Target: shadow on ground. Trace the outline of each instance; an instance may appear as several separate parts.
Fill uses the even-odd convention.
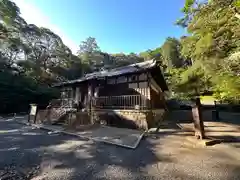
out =
[[[81,179],[90,179],[96,177],[108,178],[123,176],[123,178],[131,178],[135,176],[145,176],[140,173],[140,169],[147,165],[155,163],[158,161],[170,162],[172,160],[166,156],[157,157],[151,149],[155,144],[145,140],[144,140],[136,150],[127,149],[119,147],[94,142],[65,135],[57,134],[49,134],[45,131],[24,126],[22,126],[11,121],[6,122],[4,121],[0,121],[1,130],[0,131],[0,168],[3,172],[4,167],[13,167],[18,170],[28,172],[31,168],[35,168],[39,169],[41,175],[41,170],[45,172],[51,173],[51,169],[59,170],[64,169],[68,169],[64,176],[71,176],[67,178],[81,177]],[[103,173],[108,169],[110,174]],[[133,175],[135,171],[137,175]],[[116,174],[111,174],[111,171]]]
[[[212,116],[212,110],[207,109],[209,110],[203,110],[202,116],[204,123],[206,135],[210,138],[214,138],[221,139],[221,142],[228,143],[240,143],[240,113],[232,112],[220,111],[219,114],[219,120],[214,120]],[[175,111],[171,111],[169,116],[167,120],[165,121],[168,121],[174,124],[179,124],[183,127],[182,128],[189,131],[193,131],[193,121],[192,114],[191,110],[179,110]]]
[[[182,148],[181,143],[182,137],[187,136],[184,134],[180,134],[179,131],[172,130],[161,132],[154,136],[147,137],[142,140],[138,148],[134,150],[94,142],[65,135],[57,134],[47,134],[49,132],[20,125],[12,121],[7,122],[2,120],[0,124],[0,170],[3,171],[5,167],[14,167],[20,171],[26,173],[32,172],[31,168],[38,169],[37,176],[47,179],[113,179],[195,179],[200,177],[207,180],[210,177],[204,172],[198,172],[196,167],[200,166],[206,171],[213,167],[216,160],[209,162],[209,156],[203,156],[201,161],[200,155],[203,151],[186,148]],[[239,177],[240,168],[236,164],[232,163],[227,166],[228,173],[223,176],[222,179],[232,179],[232,177]],[[213,168],[211,174],[218,176],[216,172],[222,172],[225,167],[221,164],[217,168]],[[222,154],[216,156],[222,158]],[[206,163],[201,164],[205,159]],[[225,161],[225,165],[229,164]]]

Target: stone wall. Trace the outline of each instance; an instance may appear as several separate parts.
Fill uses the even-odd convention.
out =
[[[77,112],[75,113],[69,113],[67,117],[66,116],[67,120],[67,126],[71,128],[78,128],[78,127],[83,125],[87,125],[91,124],[90,117],[89,113],[87,112]]]
[[[90,116],[88,112],[77,112],[76,114],[76,118],[77,124],[83,125],[88,124],[92,123],[91,122]]]
[[[137,129],[141,129],[146,130],[150,128],[155,126],[157,121],[162,119],[162,116],[164,112],[164,109],[158,109],[153,111],[147,110],[96,110],[95,113],[95,119],[97,119],[97,121],[106,121],[106,124],[111,125],[118,127],[130,128]]]
[[[144,129],[144,130],[148,129],[147,118],[147,113],[144,111],[127,110],[118,110],[114,111],[122,120],[127,122],[128,120],[129,122],[129,126],[131,123],[134,127],[135,125],[137,129]]]
[[[157,123],[159,121],[163,121],[164,115],[165,110],[163,109],[154,109],[156,110],[152,110],[152,114],[151,115],[148,119],[149,128],[150,127],[154,127]]]
[[[47,116],[48,110],[38,110],[36,118],[36,123],[41,123],[45,121],[46,119],[47,121]]]
[[[107,125],[112,125],[118,127],[130,128],[137,129],[141,129],[146,130],[150,128],[155,126],[157,121],[161,120],[163,118],[164,110],[165,109],[157,109],[152,111],[148,110],[95,110],[93,114],[95,122],[99,123],[101,121],[105,121]],[[68,115],[64,117],[68,126],[73,128],[78,126],[91,124],[91,120],[89,112],[75,112],[77,113],[68,114]],[[47,115],[48,111],[46,110],[39,110],[37,114],[37,123],[41,123],[48,120]],[[50,115],[50,120],[52,116]]]
[[[37,113],[36,119],[36,123],[52,123],[52,120],[58,119],[60,120],[60,119],[63,120],[67,117],[63,116],[59,119],[59,113],[59,109],[57,108],[50,108],[52,109],[39,110]]]

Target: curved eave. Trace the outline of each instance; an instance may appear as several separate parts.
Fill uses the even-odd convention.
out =
[[[79,83],[90,80],[95,79],[109,77],[114,77],[122,75],[129,74],[137,73],[146,71],[155,67],[156,67],[156,62],[153,58],[152,60],[142,62],[133,64],[126,66],[113,69],[90,73],[85,75],[84,77],[74,80],[72,80],[60,83],[55,84],[51,87],[58,87],[65,86],[77,83]]]

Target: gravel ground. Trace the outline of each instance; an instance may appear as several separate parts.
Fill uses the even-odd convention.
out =
[[[0,179],[31,179],[38,180],[42,179],[46,180],[62,179],[125,179],[152,179],[191,180],[195,179],[208,180],[212,179],[217,180],[240,180],[240,157],[236,157],[231,151],[236,151],[235,147],[227,151],[223,148],[212,147],[204,148],[192,148],[183,142],[187,135],[176,131],[169,131],[162,133],[154,137],[150,136],[142,140],[138,148],[134,150],[94,142],[65,135],[51,133],[41,130],[18,124],[13,121],[0,120]]]

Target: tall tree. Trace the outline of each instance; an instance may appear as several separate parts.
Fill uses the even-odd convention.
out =
[[[180,56],[181,45],[178,39],[174,38],[168,37],[165,41],[163,45],[161,47],[161,52],[163,60],[163,63],[169,67],[167,68],[171,68],[175,67],[178,68],[183,66],[183,61],[181,57]]]
[[[240,35],[239,31],[240,21],[236,14],[240,9],[240,4],[238,0],[213,0],[209,1],[193,0],[186,0],[185,6],[182,10],[184,17],[177,22],[180,25],[187,28],[189,35],[181,39],[182,49],[182,56],[193,59],[193,65],[200,63],[206,75],[211,77],[215,91],[216,92],[221,92],[221,98],[225,98],[230,97],[229,92],[235,92],[230,96],[240,99],[236,92],[239,91],[239,84],[234,77],[239,76],[239,69],[240,59],[236,55],[240,50]],[[227,78],[232,82],[230,86],[225,86]]]
[[[27,76],[27,74],[21,72],[21,67],[17,66],[20,60],[27,62],[29,59],[25,58],[27,53],[31,53],[33,49],[25,40],[25,29],[28,25],[20,15],[20,11],[16,4],[8,0],[0,0],[0,93],[0,102],[1,100],[0,109],[0,113],[7,113],[12,112],[27,111],[29,104],[34,102],[40,105],[43,103],[47,104],[50,99],[56,97],[50,88],[44,85],[41,85],[30,76]],[[21,102],[21,106],[19,106],[19,102]]]
[[[191,18],[187,18],[187,30],[191,35],[183,39],[183,55],[190,55],[194,59],[205,59],[205,57],[223,58],[229,56],[230,54],[239,50],[239,46],[240,41],[239,34],[239,19],[235,17],[235,12],[234,8],[237,0],[212,0],[207,2],[197,1],[190,1],[193,3],[186,3],[188,6],[185,5],[184,9],[185,15],[184,20],[187,17],[191,16]],[[198,6],[194,6],[197,2]]]
[[[50,30],[45,28],[40,28],[31,24],[27,26],[23,29],[24,34],[22,39],[27,48],[25,49],[24,56],[25,58],[19,64],[25,69],[26,73],[30,73],[29,75],[36,77],[36,79],[42,82],[46,80],[50,83],[53,75],[51,71],[53,67],[60,66],[64,66],[71,56],[71,52],[69,48],[65,46],[60,37],[58,36]]]
[[[100,64],[103,64],[103,60],[99,53],[100,51],[100,49],[95,38],[91,37],[89,37],[84,41],[82,41],[79,47],[79,49],[78,53],[81,58],[84,62],[85,64],[89,64],[92,68],[93,69]]]
[[[78,53],[80,54],[83,53],[87,53],[85,52],[89,53],[93,53],[101,51],[100,50],[100,49],[97,43],[95,38],[91,37],[89,37],[84,41],[82,41],[79,47],[80,48]]]

